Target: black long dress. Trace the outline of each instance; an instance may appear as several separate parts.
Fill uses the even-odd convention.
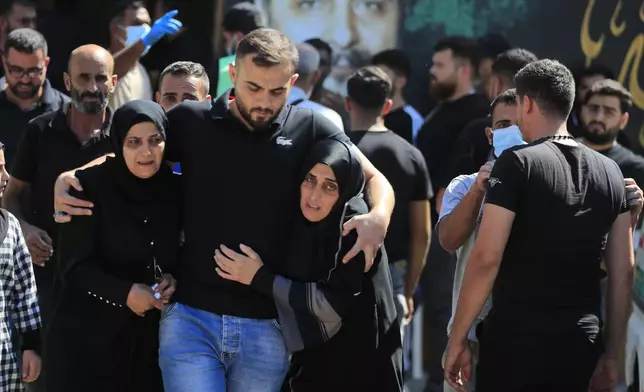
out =
[[[318,143],[312,150],[303,168],[305,174],[319,162],[332,168],[339,188],[339,197],[328,216],[316,223],[308,222],[301,213],[295,225],[290,251],[281,271],[269,271],[266,266],[261,267],[251,283],[255,289],[274,298],[287,348],[292,353],[290,369],[283,390],[295,392],[362,391],[402,392],[402,371],[401,338],[394,304],[392,283],[385,250],[378,251],[374,265],[368,273],[364,272],[365,260],[362,252],[347,264],[340,260],[353,246],[358,238],[354,230],[346,236],[342,236],[342,225],[353,217],[369,212],[361,193],[364,183],[364,175],[359,161],[346,144],[332,139]]]
[[[59,261],[57,275],[62,284],[56,288],[56,302],[51,323],[47,331],[48,337],[43,360],[48,392],[99,391],[164,391],[157,358],[160,311],[154,309],[147,311],[144,317],[137,316],[125,304],[133,283],[155,284],[154,264],[158,265],[164,273],[172,273],[180,248],[180,207],[178,178],[164,163],[158,174],[147,180],[139,180],[128,172],[120,153],[117,157],[99,165],[76,173],[83,187],[83,192],[75,196],[94,202],[93,216],[76,216],[70,223],[62,224],[58,247]],[[154,114],[160,115],[156,107],[150,108],[147,103],[137,106],[138,100],[121,107],[114,115],[111,137],[116,145],[121,144],[130,126],[127,120],[141,123],[148,116],[154,119]],[[118,112],[129,109],[135,113],[143,111],[143,117]]]

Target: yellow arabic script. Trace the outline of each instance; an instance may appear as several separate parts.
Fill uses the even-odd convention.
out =
[[[581,35],[580,37],[582,50],[586,58],[586,68],[591,65],[593,60],[597,58],[601,52],[605,39],[605,35],[602,33],[599,39],[595,42],[590,35],[590,21],[593,9],[595,4],[595,0],[589,0],[582,23],[581,30]]]
[[[644,110],[644,90],[639,86],[638,75],[644,51],[644,33],[640,33],[632,42],[630,46],[619,74],[618,80],[622,85],[627,86],[632,95],[634,104],[639,108]],[[625,82],[628,75],[630,80],[628,84]],[[630,75],[629,72],[629,65],[630,67]]]
[[[610,21],[610,29],[613,36],[618,37],[623,33],[626,28],[626,23],[624,20],[618,27],[617,20],[622,7],[622,0],[619,0],[614,11]]]

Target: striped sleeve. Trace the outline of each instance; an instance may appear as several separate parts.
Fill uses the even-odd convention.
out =
[[[31,257],[17,219],[13,215],[9,214],[10,227],[8,235],[11,235],[11,241],[14,245],[13,253],[14,269],[14,281],[12,299],[14,297],[13,320],[18,331],[23,336],[23,349],[40,349],[40,340],[39,331],[41,327],[41,322],[40,311],[37,298],[37,292],[34,272]]]

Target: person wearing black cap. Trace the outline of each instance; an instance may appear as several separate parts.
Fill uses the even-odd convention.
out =
[[[48,375],[46,388],[47,392],[66,391],[163,391],[161,376],[157,361],[159,312],[169,301],[176,283],[169,273],[178,257],[180,241],[178,178],[163,161],[168,120],[162,107],[151,101],[137,101],[126,103],[114,113],[110,136],[115,155],[104,163],[75,173],[84,187],[81,195],[94,203],[94,215],[81,217],[64,226],[60,232],[58,276],[62,285],[48,332],[45,366]]]
[[[358,241],[355,230],[343,237],[342,226],[352,217],[369,212],[363,196],[365,177],[359,158],[348,144],[333,139],[318,142],[307,155],[300,177],[300,213],[293,224],[293,236],[289,238],[289,251],[284,265],[277,270],[263,265],[260,255],[247,246],[241,245],[241,254],[223,246],[214,251],[218,274],[223,278],[247,285],[274,300],[279,314],[279,319],[288,351],[293,353],[287,382],[292,392],[339,391],[402,391],[402,371],[401,340],[386,252],[380,251],[370,272],[364,274],[365,260],[362,254],[351,263],[345,264],[339,260]]]

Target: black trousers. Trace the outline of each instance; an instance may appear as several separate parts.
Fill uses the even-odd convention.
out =
[[[581,331],[568,331],[559,333],[519,335],[506,332],[490,331],[487,326],[480,342],[480,356],[476,371],[477,373],[475,391],[480,392],[587,392],[590,379],[594,371],[600,355],[604,351],[600,333],[592,339]]]

